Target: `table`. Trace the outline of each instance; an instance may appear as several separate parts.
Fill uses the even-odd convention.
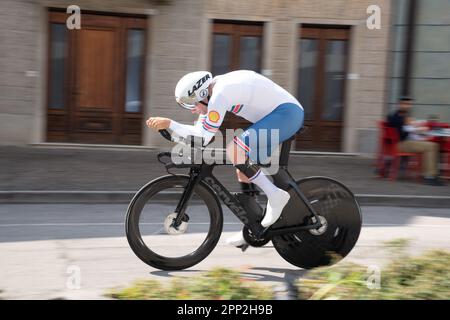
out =
[[[450,128],[443,128],[441,129],[437,129],[428,131],[423,134],[431,138],[430,140],[440,144],[440,152],[443,154],[444,158],[442,162],[443,167],[442,170],[443,174],[443,178],[450,179]]]
[[[439,129],[437,130],[431,130],[424,133],[425,135],[433,137],[450,137],[450,129]]]

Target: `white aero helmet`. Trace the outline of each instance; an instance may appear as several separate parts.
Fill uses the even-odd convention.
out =
[[[178,82],[175,89],[175,97],[178,104],[185,108],[190,109],[195,108],[196,104],[204,99],[209,96],[209,92],[208,88],[212,81],[212,74],[207,71],[198,71],[190,73],[183,76]]]

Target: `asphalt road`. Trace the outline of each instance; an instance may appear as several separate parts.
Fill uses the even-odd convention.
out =
[[[241,228],[239,221],[229,211],[224,212],[224,231],[217,247],[204,261],[188,270],[176,272],[159,271],[146,265],[137,258],[128,245],[124,232],[124,219],[127,205],[79,204],[12,204],[0,206],[0,298],[13,299],[51,299],[56,298],[79,299],[101,299],[108,288],[127,286],[137,279],[152,278],[165,281],[175,275],[189,276],[216,266],[232,267],[241,271],[245,276],[265,283],[277,285],[306,273],[281,258],[270,243],[262,248],[250,248],[244,253],[225,244],[225,238]],[[430,248],[450,249],[450,209],[376,207],[363,207],[363,229],[356,247],[345,260],[382,268],[391,253],[383,242],[400,238],[412,239],[408,251],[414,254]],[[202,238],[206,220],[210,218],[199,209],[200,214],[191,216],[192,222],[196,221],[195,234],[179,236],[177,241],[166,241],[166,236],[160,234],[161,226],[156,226],[149,220],[147,234],[158,244],[158,248],[164,252],[173,252],[186,249],[179,244],[187,245]],[[162,203],[155,209],[164,214],[172,209]]]

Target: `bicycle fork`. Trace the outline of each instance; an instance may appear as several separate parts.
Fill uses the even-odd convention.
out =
[[[191,173],[187,184],[183,192],[180,200],[174,212],[176,213],[176,217],[172,222],[171,226],[178,230],[178,226],[179,227],[183,221],[188,223],[189,217],[185,213],[186,208],[189,201],[192,196],[194,189],[200,178],[200,174],[197,170],[191,169]]]

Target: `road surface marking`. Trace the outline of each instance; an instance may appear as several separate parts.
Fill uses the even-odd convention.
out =
[[[62,226],[124,226],[126,223],[38,223],[36,224],[0,224],[0,227],[39,227]],[[372,226],[381,227],[422,227],[445,228],[449,228],[450,224],[431,225],[417,224],[363,224],[363,227],[374,227]],[[194,225],[207,225],[211,223],[206,222],[199,222],[197,223],[188,223]],[[142,223],[139,225],[163,225],[163,223]],[[234,223],[224,223],[224,225],[242,225],[242,223]]]

